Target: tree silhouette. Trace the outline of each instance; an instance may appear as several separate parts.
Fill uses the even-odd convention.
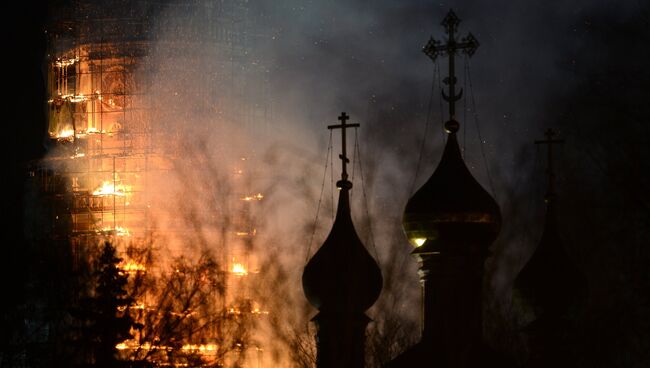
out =
[[[79,337],[79,342],[86,354],[87,362],[96,367],[115,367],[121,365],[116,355],[117,351],[116,345],[125,340],[132,338],[130,331],[132,327],[138,327],[129,313],[129,307],[132,303],[132,298],[128,296],[126,288],[129,275],[120,270],[118,266],[122,259],[117,256],[115,247],[109,242],[105,242],[101,248],[99,256],[95,264],[93,275],[95,285],[92,296],[81,301],[81,305],[75,314],[81,325]]]

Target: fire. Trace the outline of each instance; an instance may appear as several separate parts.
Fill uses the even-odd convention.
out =
[[[132,340],[126,340],[122,342],[115,345],[116,350],[142,350],[146,351],[157,350],[163,350],[170,351],[174,350],[171,347],[162,345],[153,345],[147,342],[140,344]]]
[[[125,272],[130,273],[145,272],[146,270],[146,266],[135,262],[123,262],[118,265],[118,268]]]
[[[105,233],[112,232],[117,236],[129,236],[131,235],[128,229],[120,226],[116,226],[115,228],[109,227],[105,227],[101,230],[98,230],[95,232],[100,233]]]
[[[126,340],[122,342],[115,345],[116,350],[142,350],[146,351],[159,350],[171,351],[174,349],[170,346],[158,345],[153,345],[149,343],[138,344],[138,343],[132,340]],[[193,344],[184,344],[181,348],[182,351],[187,352],[198,353],[202,355],[210,355],[216,353],[218,346],[217,344]]]
[[[268,315],[269,313],[269,312],[264,310],[260,310],[259,307],[255,307],[252,311],[251,309],[251,314],[258,315],[263,315],[261,314]]]
[[[241,200],[246,201],[261,200],[265,197],[260,193],[258,193],[253,195],[242,197]]]
[[[130,234],[129,230],[125,228],[118,226],[116,226],[114,230],[117,236],[129,236]]]
[[[73,58],[66,59],[62,58],[59,58],[55,61],[54,65],[57,67],[61,67],[59,68],[70,66],[74,64],[79,61],[79,58],[77,57]]]
[[[62,140],[65,139],[69,139],[73,137],[74,137],[75,133],[73,129],[62,129],[59,133],[54,135],[54,137]]]
[[[248,274],[248,272],[244,266],[240,263],[234,263],[232,269],[232,273],[238,276],[243,276]]]
[[[104,130],[100,130],[94,127],[90,127],[85,130],[79,130],[75,132],[73,129],[63,129],[56,133],[51,133],[50,131],[50,136],[57,139],[61,141],[64,140],[71,140],[74,138],[83,138],[90,134],[104,134],[107,132]],[[110,135],[113,132],[109,132]]]
[[[102,196],[114,195],[117,196],[124,196],[131,191],[131,187],[120,183],[120,184],[110,181],[104,181],[101,186],[98,187],[93,193],[93,195]]]
[[[84,102],[88,100],[88,99],[89,98],[82,94],[78,94],[80,95],[68,95],[64,98],[73,103],[75,103]]]
[[[234,233],[238,236],[255,236],[256,234],[256,229],[253,229],[253,230],[249,232],[243,231],[237,231]]]
[[[137,302],[129,307],[132,309],[135,309],[142,310],[146,309],[146,305],[142,302]]]
[[[48,103],[55,103],[55,101],[57,105],[62,104],[64,100],[65,101],[73,103],[78,103],[87,101],[91,99],[83,94],[67,94],[63,95],[59,95],[52,99],[48,99]]]
[[[256,315],[267,315],[270,313],[266,310],[262,310],[258,307],[256,307],[248,311],[251,314]],[[241,310],[239,308],[235,307],[231,307],[228,309],[228,313],[231,314],[238,315],[242,314]],[[244,311],[243,313],[248,313],[247,312],[247,311]]]
[[[217,348],[217,344],[186,344],[182,346],[181,350],[186,351],[193,352],[197,352],[203,354],[208,354],[212,352],[216,352]]]

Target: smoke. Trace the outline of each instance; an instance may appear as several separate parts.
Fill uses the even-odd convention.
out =
[[[380,261],[387,287],[376,308],[369,312],[381,327],[396,319],[397,326],[410,326],[418,320],[418,287],[414,261],[408,258],[409,246],[401,236],[400,217],[413,185],[417,189],[434,170],[444,141],[440,126],[447,116],[436,85],[447,75],[444,60],[437,71],[420,49],[430,36],[440,40],[445,36],[439,23],[450,7],[461,17],[460,35],[472,32],[481,44],[475,55],[457,68],[465,98],[458,106],[465,159],[473,174],[498,199],[504,213],[504,226],[488,266],[489,334],[497,345],[507,345],[511,338],[504,330],[510,327],[509,292],[512,281],[539,237],[542,189],[539,185],[543,164],[531,142],[540,138],[544,128],[561,126],[568,143],[594,128],[562,121],[571,107],[561,104],[560,96],[572,97],[581,87],[581,59],[606,57],[593,46],[592,27],[628,19],[641,8],[634,2],[613,5],[605,1],[550,2],[462,1],[446,3],[380,1],[330,1],[326,2],[276,1],[249,2],[245,11],[224,7],[223,12],[233,12],[232,23],[220,24],[206,15],[213,2],[196,2],[194,7],[170,5],[155,15],[152,48],[140,73],[154,103],[152,124],[157,152],[171,159],[168,174],[152,177],[152,205],[162,209],[154,220],[159,230],[189,228],[191,233],[160,235],[171,253],[198,256],[207,249],[219,253],[225,229],[233,230],[236,208],[224,205],[241,194],[264,193],[255,214],[257,235],[252,246],[260,271],[273,276],[262,285],[276,293],[257,295],[268,304],[276,328],[285,317],[291,326],[304,327],[313,312],[302,298],[299,279],[306,256],[322,244],[331,224],[338,160],[325,171],[328,137],[327,127],[344,110],[361,126],[358,131],[359,147],[352,200],[355,223],[367,247]],[[239,36],[246,51],[223,50],[209,40],[223,29]],[[286,330],[279,341],[287,346],[306,347]],[[324,170],[326,177],[318,223],[314,224]],[[340,149],[337,134],[333,135],[335,158]],[[595,20],[591,14],[608,14]],[[414,336],[400,336],[406,342]],[[247,174],[236,176],[244,168]]]
[[[466,73],[459,75],[466,94],[459,113],[466,160],[473,174],[498,199],[504,213],[504,227],[488,264],[488,334],[496,345],[506,348],[514,338],[505,330],[516,327],[510,304],[510,291],[513,279],[529,257],[540,236],[545,161],[533,144],[547,127],[559,128],[566,147],[560,154],[559,181],[568,212],[562,214],[568,250],[576,262],[590,276],[607,255],[588,256],[587,244],[600,241],[589,229],[607,220],[593,217],[592,199],[608,195],[600,189],[621,191],[632,178],[626,175],[613,187],[584,160],[609,163],[615,167],[609,175],[621,177],[621,163],[633,159],[615,158],[606,152],[622,148],[623,157],[646,151],[628,146],[631,138],[619,139],[617,144],[604,144],[594,157],[594,146],[612,138],[589,121],[616,121],[617,106],[611,102],[611,91],[628,89],[631,99],[625,109],[634,113],[633,121],[640,122],[648,116],[638,111],[644,92],[617,83],[599,100],[588,100],[582,112],[599,106],[609,113],[577,119],[574,102],[582,94],[590,95],[594,87],[585,86],[585,77],[598,73],[597,81],[613,81],[620,71],[641,72],[648,59],[641,44],[647,37],[647,7],[638,2],[579,1],[569,4],[557,1],[495,2],[458,1],[449,3],[403,2],[357,2],[288,2],[268,4],[261,12],[275,33],[267,45],[273,64],[271,79],[275,112],[282,117],[280,127],[298,131],[302,128],[326,136],[323,127],[342,109],[363,125],[358,134],[370,182],[371,217],[379,229],[398,229],[400,214],[407,199],[412,178],[417,174],[416,187],[422,184],[435,167],[442,144],[440,125],[446,115],[434,90],[427,138],[423,137],[431,83],[438,83],[431,63],[419,50],[431,34],[437,39],[445,37],[439,22],[450,7],[461,17],[460,34],[472,32],[482,45],[470,60],[471,83]],[[398,240],[383,233],[375,237],[380,256],[400,248]],[[426,139],[420,171],[415,173],[421,139]],[[403,281],[416,289],[414,277]],[[639,167],[628,168],[628,172],[643,172]],[[571,152],[579,144],[582,154]],[[628,231],[640,233],[636,224]],[[583,198],[578,205],[570,197]],[[624,79],[636,87],[640,82]],[[620,56],[635,50],[629,58]],[[648,135],[636,129],[640,138]],[[616,278],[614,271],[604,278]],[[579,188],[594,188],[581,193]]]

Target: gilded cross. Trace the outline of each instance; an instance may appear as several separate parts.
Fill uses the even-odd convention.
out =
[[[343,182],[347,181],[348,176],[347,172],[346,165],[350,161],[347,157],[346,140],[346,128],[359,127],[359,124],[347,124],[347,120],[349,120],[349,116],[344,112],[342,112],[338,119],[342,124],[328,126],[329,130],[341,128],[342,138],[342,154],[339,155],[339,157],[342,161],[342,173],[341,177]]]
[[[445,27],[445,31],[448,36],[447,43],[443,44],[432,37],[423,48],[422,51],[434,61],[440,55],[447,54],[449,58],[449,76],[444,79],[444,83],[448,86],[448,94],[442,91],[443,98],[449,103],[450,120],[454,120],[455,116],[455,102],[459,100],[462,96],[462,88],[457,95],[455,89],[457,81],[455,74],[455,56],[458,50],[461,50],[471,57],[475,52],[479,45],[477,39],[470,33],[458,42],[455,37],[460,20],[451,9],[441,24]]]

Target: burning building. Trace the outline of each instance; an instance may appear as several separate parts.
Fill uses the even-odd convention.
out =
[[[200,139],[208,131],[264,134],[267,122],[265,70],[248,52],[254,40],[247,31],[248,5],[246,1],[172,1],[70,0],[52,9],[48,33],[47,77],[48,156],[30,169],[30,185],[41,210],[39,216],[42,231],[32,237],[47,245],[74,278],[91,268],[93,253],[104,240],[115,243],[123,256],[122,270],[134,276],[148,274],[153,277],[172,265],[171,257],[210,253],[217,261],[219,280],[225,286],[210,297],[221,318],[257,318],[265,314],[263,306],[253,302],[250,290],[258,268],[254,254],[255,224],[255,205],[265,198],[252,180],[254,150],[244,145],[223,145],[212,151],[221,154],[218,167],[205,157],[205,142]],[[184,335],[179,350],[216,357],[223,326],[216,326],[201,335]],[[224,357],[222,361],[261,367],[261,345],[245,346],[252,339],[235,343],[236,357]],[[138,331],[133,341],[126,341],[117,347],[127,358],[130,351],[174,350],[169,346],[137,341],[143,334]],[[132,307],[143,321],[148,310],[156,312],[156,296],[147,291]],[[144,248],[155,249],[161,255],[153,266],[134,255]],[[168,311],[181,314],[191,319],[192,311]],[[49,327],[48,335],[56,335],[55,327]]]

